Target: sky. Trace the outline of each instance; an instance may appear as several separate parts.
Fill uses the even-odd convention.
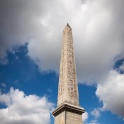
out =
[[[59,70],[62,40],[62,31],[68,22],[72,28],[74,48],[76,63],[76,67],[78,84],[80,105],[87,111],[82,115],[83,123],[86,124],[124,124],[124,40],[124,14],[123,10],[124,0],[52,0],[0,0],[0,124],[54,124],[54,118],[51,113],[56,108],[59,76]]]

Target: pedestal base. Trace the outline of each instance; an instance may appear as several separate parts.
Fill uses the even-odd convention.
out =
[[[82,113],[86,112],[85,111],[83,108],[76,106],[75,106],[68,104],[62,104],[62,105],[58,107],[58,108],[54,110],[52,114],[54,115],[55,119],[55,123],[53,124],[82,124]]]

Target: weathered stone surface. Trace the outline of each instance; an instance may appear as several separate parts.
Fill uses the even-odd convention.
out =
[[[55,124],[82,124],[82,113],[86,112],[85,111],[84,109],[79,106],[78,90],[77,83],[76,69],[75,62],[74,54],[73,43],[72,30],[68,23],[63,31],[63,36],[62,49],[61,53],[60,70],[59,82],[58,93],[58,98],[57,107],[53,112],[52,114],[55,116]]]
[[[66,101],[67,102],[78,106],[79,104],[78,95],[77,82],[75,61],[74,56],[73,41],[72,34],[72,30],[68,23],[63,32],[63,36],[62,49],[61,53],[60,70],[59,84],[58,95],[58,106],[62,104],[62,103]]]

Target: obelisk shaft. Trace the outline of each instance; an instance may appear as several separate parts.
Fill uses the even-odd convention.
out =
[[[58,106],[65,102],[70,104],[78,106],[79,105],[78,94],[77,81],[76,70],[74,54],[73,43],[72,30],[68,23],[63,31],[63,36],[62,49],[61,53],[60,70],[59,84],[58,93]]]
[[[82,124],[82,113],[86,112],[85,111],[82,107],[79,106],[78,91],[76,75],[76,69],[74,55],[73,42],[72,31],[71,27],[67,24],[64,30],[63,31],[63,36],[62,49],[61,54],[60,71],[59,83],[58,92],[58,101],[57,108],[51,113],[54,115],[55,119],[54,124]]]

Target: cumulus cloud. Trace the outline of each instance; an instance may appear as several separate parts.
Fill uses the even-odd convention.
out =
[[[91,120],[91,122],[87,124],[101,124],[96,120]]]
[[[84,123],[88,118],[88,113],[86,112],[82,114],[82,119]]]
[[[100,116],[100,109],[96,109],[96,107],[92,112],[91,110],[91,115],[95,117],[95,118],[99,118]]]
[[[11,88],[9,93],[5,94],[0,94],[0,104],[2,104],[6,106],[6,108],[1,108],[0,111],[0,123],[3,124],[36,124],[50,124],[50,112],[53,107],[53,104],[49,102],[46,98],[47,97],[41,97],[34,95],[25,95],[23,91],[19,91],[18,89],[13,90],[15,89]]]
[[[123,7],[124,1],[122,0],[87,0],[84,3],[80,0],[56,0],[52,1],[48,0],[42,1],[44,0],[17,0],[19,1],[13,0],[10,1],[6,0],[1,0],[0,3],[0,53],[1,61],[5,60],[6,52],[8,49],[14,45],[21,45],[28,42],[28,54],[34,61],[39,67],[40,71],[48,70],[52,69],[58,71],[59,65],[62,37],[62,31],[67,22],[70,24],[73,30],[73,34],[75,51],[78,79],[80,81],[89,80],[89,83],[92,82],[92,78],[97,78],[112,67],[115,61],[120,58],[123,58],[124,54],[124,41],[123,43],[124,35],[124,23]]]
[[[1,86],[5,88],[6,87],[6,83],[0,83]]]
[[[103,103],[103,109],[106,110],[110,110],[110,111],[123,117],[124,117],[124,101],[123,97],[124,91],[124,74],[121,74],[114,70],[110,71],[110,72],[107,78],[100,84],[99,83],[97,89],[96,94]]]
[[[120,71],[124,72],[124,61],[123,64],[119,67],[119,71]]]

